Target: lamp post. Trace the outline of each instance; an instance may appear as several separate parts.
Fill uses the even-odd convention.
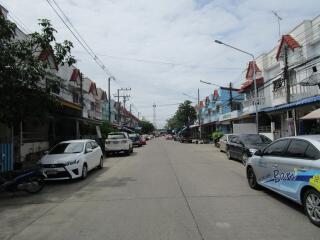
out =
[[[214,40],[215,43],[219,44],[224,45],[235,50],[243,53],[252,57],[253,71],[253,76],[254,88],[255,96],[254,103],[255,107],[256,123],[256,129],[257,135],[259,132],[259,122],[258,111],[257,98],[258,100],[257,91],[256,75],[255,62],[255,57],[254,55],[250,53],[235,47],[225,43],[218,40]]]

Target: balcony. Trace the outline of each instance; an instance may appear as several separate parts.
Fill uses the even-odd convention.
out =
[[[102,114],[103,113],[99,112],[92,110],[88,110],[88,118],[100,120],[102,120]]]
[[[319,90],[318,86],[304,86],[299,84],[295,84],[290,86],[290,102],[291,102],[295,101],[314,96],[320,94],[320,90]],[[275,106],[287,103],[287,91],[286,86],[284,86],[274,91],[273,92],[273,99],[272,106]]]
[[[252,98],[248,99],[243,101],[243,113],[246,114],[254,113],[255,111],[254,99]],[[259,110],[265,107],[265,98],[263,97],[259,97],[257,102],[258,106],[258,110]]]
[[[241,111],[240,110],[237,110],[223,114],[219,116],[219,121],[223,121],[237,118],[241,115]]]

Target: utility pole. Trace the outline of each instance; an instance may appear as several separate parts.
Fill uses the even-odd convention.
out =
[[[156,105],[154,102],[153,107],[153,123],[155,130],[157,128],[156,125]]]
[[[229,97],[230,111],[232,112],[234,110],[233,107],[233,103],[232,88],[232,84],[230,81],[229,86]]]
[[[111,93],[110,87],[111,77],[109,77],[108,80],[108,115],[109,113],[108,118],[108,119],[111,124],[111,95],[110,91]]]
[[[285,44],[284,49],[284,63],[283,76],[286,86],[286,102],[289,103],[290,103],[290,82],[289,78],[288,63],[288,48]]]
[[[130,96],[131,95],[125,94],[121,96],[120,93],[120,91],[129,91],[132,89],[130,88],[119,88],[121,89],[117,89],[117,93],[116,97],[117,97],[118,118],[118,124],[120,124],[121,117],[119,116],[121,116],[120,111],[120,97],[124,98],[123,99],[124,108],[125,110],[125,106],[126,102]]]
[[[200,91],[198,87],[197,97],[198,99],[198,113],[199,129],[199,138],[202,139],[202,131],[201,120],[200,105]]]

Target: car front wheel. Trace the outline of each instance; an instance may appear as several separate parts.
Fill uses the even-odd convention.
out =
[[[250,187],[251,188],[256,190],[260,188],[260,187],[256,179],[256,176],[252,167],[248,167],[247,170],[247,177],[248,183]]]
[[[243,153],[241,159],[243,165],[246,166],[248,159],[248,155],[245,153]]]
[[[231,160],[232,158],[229,150],[227,150],[226,153],[228,159]]]
[[[82,179],[86,179],[87,178],[88,170],[87,166],[88,165],[84,164],[82,169],[82,173],[81,177]]]
[[[320,193],[314,189],[311,189],[306,191],[303,197],[303,205],[306,213],[310,221],[315,225],[319,227],[320,227]]]
[[[101,169],[103,168],[104,160],[103,162],[103,157],[100,158],[100,164],[99,162],[98,168]]]

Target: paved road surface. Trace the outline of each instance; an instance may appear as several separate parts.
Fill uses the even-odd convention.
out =
[[[176,142],[158,139],[148,142],[147,146],[135,150],[131,157],[115,157],[107,159],[105,169],[93,171],[86,180],[50,183],[42,193],[35,195],[20,193],[12,198],[10,195],[0,195],[0,239],[53,240],[75,239],[102,240],[160,240],[259,239],[320,239],[320,230],[310,223],[299,206],[268,191],[253,191],[247,185],[243,167],[239,162],[227,160],[224,154],[219,152],[211,145],[203,145],[181,144]]]

